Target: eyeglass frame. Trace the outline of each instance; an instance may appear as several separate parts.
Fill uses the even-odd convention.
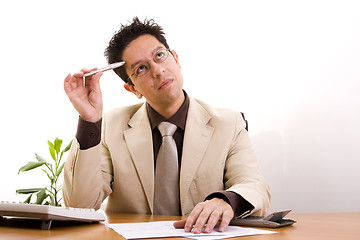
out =
[[[154,61],[156,63],[161,63],[165,62],[168,58],[169,54],[167,54],[166,58],[163,61],[159,62],[155,61],[155,55],[162,51],[163,49],[166,51],[164,52],[169,52],[171,54],[172,54],[171,50],[169,48],[160,48],[159,50],[154,53],[152,57],[152,61]],[[135,73],[133,73],[129,76],[128,77],[126,82],[128,82],[130,84],[134,85],[131,80],[131,77],[135,76],[133,75],[137,76],[136,74],[136,70],[139,68],[137,67],[134,72]],[[146,63],[149,67],[150,70],[150,64],[147,62],[146,61],[144,65],[146,65]]]

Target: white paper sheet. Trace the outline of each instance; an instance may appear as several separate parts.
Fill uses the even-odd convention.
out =
[[[272,231],[262,230],[251,228],[244,228],[236,226],[229,226],[226,232],[218,232],[216,227],[212,233],[204,233],[198,234],[188,233],[181,229],[175,229],[173,226],[174,221],[158,221],[156,222],[130,223],[107,224],[105,225],[117,232],[119,234],[128,239],[141,238],[173,237],[186,237],[194,239],[204,240],[217,239],[221,239],[240,236],[256,235],[263,234],[271,234],[276,232]]]

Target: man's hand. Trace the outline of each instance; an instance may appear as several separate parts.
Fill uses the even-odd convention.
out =
[[[184,228],[185,232],[201,233],[206,223],[206,226],[203,232],[206,233],[210,233],[218,222],[221,219],[221,223],[219,227],[219,232],[225,232],[230,222],[234,218],[234,213],[232,207],[225,201],[221,199],[217,198],[213,198],[213,199],[202,202],[197,204],[192,211],[187,219],[185,219],[175,222],[174,225],[175,228]]]
[[[64,89],[68,97],[79,114],[81,118],[87,121],[92,122],[96,122],[102,118],[103,105],[102,98],[99,81],[102,75],[102,71],[96,74],[85,78],[85,83],[84,85],[83,74],[92,71],[88,69],[82,69],[81,72],[76,73],[72,75],[68,74],[64,81]]]

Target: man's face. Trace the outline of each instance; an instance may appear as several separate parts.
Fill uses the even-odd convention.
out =
[[[176,54],[173,50],[168,56],[165,61],[156,63],[153,59],[155,53],[155,58],[157,57],[156,53],[161,49],[165,49],[164,45],[159,42],[153,35],[142,35],[131,42],[124,50],[122,58],[126,63],[125,67],[127,73],[134,85],[125,84],[125,88],[129,91],[134,93],[140,99],[143,95],[147,101],[154,109],[168,107],[176,102],[183,100],[183,94],[182,90],[183,84],[183,78],[181,72],[181,68]],[[135,71],[140,69],[139,66],[146,66],[147,69],[144,68],[146,72],[144,75],[139,74],[139,76],[133,75]],[[141,71],[143,68],[140,67]]]

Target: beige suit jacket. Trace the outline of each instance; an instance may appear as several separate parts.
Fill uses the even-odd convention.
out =
[[[65,167],[63,191],[63,198],[67,206],[99,209],[105,198],[109,196],[106,211],[113,212],[148,214],[153,214],[154,178],[154,164],[152,134],[145,103],[132,106],[119,108],[105,114],[102,123],[102,139],[100,144],[87,150],[80,150],[78,142],[74,139]],[[260,174],[256,157],[250,143],[249,137],[245,128],[245,124],[240,113],[224,109],[216,109],[198,100],[190,98],[190,102],[184,137],[182,158],[180,174],[180,201],[183,215],[188,215],[197,203],[201,202],[211,193],[224,190],[233,191],[239,194],[254,206],[252,214],[265,215],[269,207],[270,201],[269,187]]]

